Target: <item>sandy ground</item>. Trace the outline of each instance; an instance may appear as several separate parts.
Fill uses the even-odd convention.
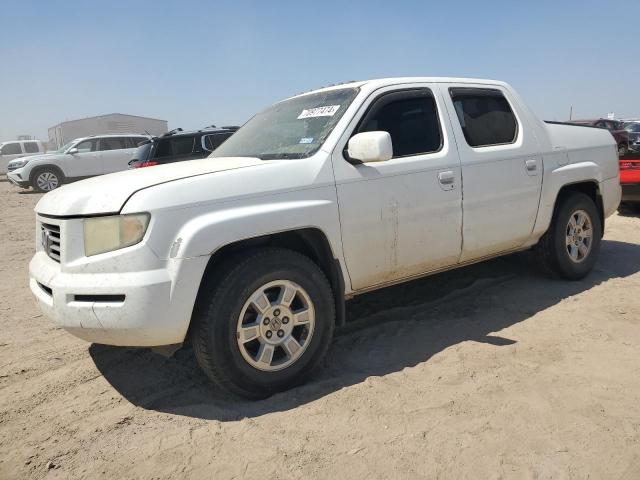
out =
[[[525,253],[440,275],[357,298],[348,305],[349,323],[336,337],[325,362],[306,385],[264,401],[248,402],[226,397],[210,386],[186,349],[170,360],[147,351],[90,345],[72,337],[40,315],[27,287],[27,266],[34,247],[33,207],[40,195],[25,193],[0,181],[2,263],[0,267],[0,478],[304,478],[513,478],[640,479],[640,218],[630,213],[610,218],[598,265],[586,280],[573,283],[549,279],[531,270]]]

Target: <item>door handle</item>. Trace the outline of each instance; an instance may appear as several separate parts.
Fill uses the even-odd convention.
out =
[[[535,159],[529,159],[525,161],[526,169],[529,171],[533,171],[537,170],[537,160]]]
[[[452,171],[443,171],[438,173],[438,179],[441,184],[446,185],[450,185],[454,183],[455,177],[454,172]]]

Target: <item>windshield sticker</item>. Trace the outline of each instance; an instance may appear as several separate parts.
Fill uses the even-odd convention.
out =
[[[313,143],[313,137],[305,137],[300,139],[299,144],[309,144]]]
[[[301,113],[297,118],[298,119],[327,116],[333,116],[339,109],[340,105],[331,105],[329,106],[324,106],[308,109],[304,109]]]

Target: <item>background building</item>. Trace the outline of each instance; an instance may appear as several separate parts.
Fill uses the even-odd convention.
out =
[[[110,114],[73,120],[62,122],[48,129],[49,143],[50,148],[59,148],[68,142],[76,138],[81,137],[102,134],[149,133],[153,135],[160,135],[168,131],[168,122],[164,120],[125,114],[114,113]]]

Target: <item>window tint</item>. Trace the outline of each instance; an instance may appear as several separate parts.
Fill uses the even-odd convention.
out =
[[[207,151],[212,151],[219,147],[231,134],[229,133],[221,133],[223,134],[207,135],[204,138],[204,146]]]
[[[78,150],[78,153],[86,153],[95,151],[95,147],[96,141],[94,140],[88,140],[81,142],[74,147]]]
[[[26,142],[22,145],[26,153],[37,153],[39,150],[37,142]]]
[[[500,91],[489,89],[459,88],[451,88],[450,94],[467,143],[473,147],[478,147],[513,143],[517,135],[517,120],[506,99]]]
[[[3,155],[10,155],[21,154],[22,152],[19,143],[10,143],[3,146],[0,152]]]
[[[99,151],[105,151],[116,150],[128,148],[125,138],[115,138],[103,138],[99,140]]]
[[[130,137],[127,139],[129,147],[127,148],[137,148],[141,143],[145,142],[149,139],[145,137]]]
[[[192,154],[195,142],[195,137],[178,137],[174,138],[163,139],[159,141],[155,157],[161,158],[162,157]]]
[[[358,129],[358,133],[370,131],[385,131],[390,134],[392,141],[394,158],[438,151],[442,143],[440,126],[435,101],[430,90],[421,90],[401,92],[396,92],[384,95],[373,103]]]

